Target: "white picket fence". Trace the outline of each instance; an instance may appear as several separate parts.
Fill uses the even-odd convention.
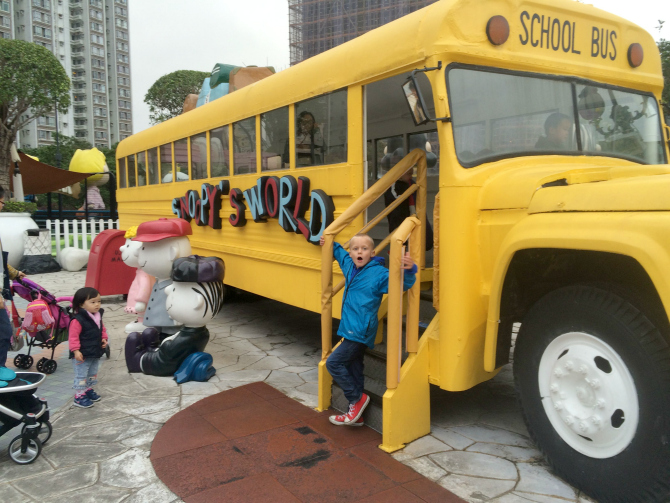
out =
[[[46,227],[49,229],[52,240],[52,252],[59,253],[63,247],[73,246],[83,250],[87,250],[89,238],[92,242],[98,234],[107,229],[118,229],[119,221],[110,219],[88,220],[46,220]]]

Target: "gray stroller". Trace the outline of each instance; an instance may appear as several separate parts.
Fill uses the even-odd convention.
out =
[[[52,433],[52,427],[49,421],[49,409],[45,399],[36,397],[34,394],[38,387],[46,378],[46,374],[35,372],[20,372],[16,373],[4,367],[0,367],[0,437],[23,422],[22,432],[9,443],[8,454],[13,461],[19,464],[30,464],[40,455],[42,447],[49,439]]]

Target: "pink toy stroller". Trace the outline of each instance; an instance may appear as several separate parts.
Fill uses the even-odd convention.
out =
[[[72,297],[56,297],[31,280],[25,278],[13,280],[11,288],[12,292],[30,303],[40,296],[47,304],[54,320],[53,328],[34,332],[27,332],[27,339],[28,353],[15,355],[14,364],[19,369],[29,369],[33,363],[33,358],[30,354],[33,348],[51,349],[51,358],[41,358],[38,362],[36,367],[38,371],[47,374],[51,374],[57,370],[57,362],[53,359],[56,346],[68,339],[68,328],[72,314]],[[19,331],[22,324],[17,312],[13,307],[13,323]]]

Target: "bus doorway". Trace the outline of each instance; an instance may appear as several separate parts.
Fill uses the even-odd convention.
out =
[[[367,142],[367,172],[366,188],[370,187],[402,159],[407,153],[416,148],[420,148],[426,151],[428,168],[428,191],[426,216],[432,227],[435,197],[439,189],[439,144],[436,126],[434,121],[415,127],[402,87],[410,74],[404,73],[365,85],[365,126],[364,137]],[[380,213],[398,192],[402,193],[407,186],[400,180],[384,197],[380,198],[371,205],[367,213],[367,221]],[[434,117],[434,105],[430,83],[423,73],[418,79],[422,94],[428,105],[430,114]],[[389,225],[395,223],[393,217],[380,224],[369,233],[377,243],[381,241],[390,231]],[[432,245],[430,250],[426,252],[426,267],[432,267],[433,260]],[[427,238],[433,234],[429,231]]]

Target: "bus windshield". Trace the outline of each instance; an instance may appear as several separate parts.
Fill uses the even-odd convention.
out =
[[[653,96],[598,85],[578,79],[560,79],[456,67],[447,70],[451,116],[454,129],[456,152],[460,163],[465,167],[472,167],[498,159],[523,155],[557,154],[562,155],[599,155],[623,158],[646,164],[659,164],[665,162],[659,109]]]

